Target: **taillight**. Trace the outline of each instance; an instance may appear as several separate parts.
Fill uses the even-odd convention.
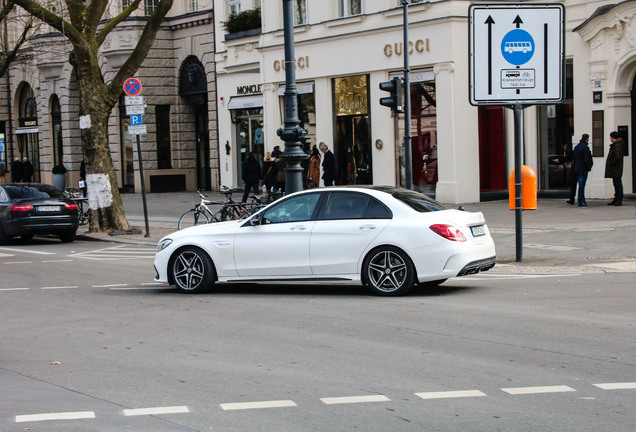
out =
[[[430,225],[430,229],[439,235],[447,239],[452,241],[463,242],[467,241],[466,237],[463,234],[457,227],[451,225],[441,224],[436,224],[431,226]]]
[[[33,206],[29,204],[24,204],[20,205],[12,205],[11,207],[11,211],[28,211],[33,210]]]
[[[78,208],[77,204],[73,203],[66,203],[65,206],[66,209],[73,210],[78,210]]]

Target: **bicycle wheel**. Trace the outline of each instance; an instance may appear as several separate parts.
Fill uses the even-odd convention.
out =
[[[178,230],[202,224],[206,224],[209,223],[209,219],[207,215],[196,210],[190,210],[181,216],[178,222]]]

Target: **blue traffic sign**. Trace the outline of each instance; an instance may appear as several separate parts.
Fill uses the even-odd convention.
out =
[[[142,119],[142,115],[131,115],[130,118],[130,124],[134,126],[137,125],[141,125],[143,124]]]
[[[129,96],[137,96],[141,94],[142,87],[141,83],[138,79],[134,78],[128,78],[124,83],[123,88],[125,93]]]
[[[522,29],[514,29],[507,33],[502,40],[501,45],[501,51],[505,60],[513,65],[518,66],[525,64],[532,58],[535,52],[535,45],[533,37],[526,31]]]

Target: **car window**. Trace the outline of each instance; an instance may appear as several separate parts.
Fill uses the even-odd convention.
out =
[[[403,202],[411,207],[415,210],[422,213],[427,212],[431,212],[449,209],[442,204],[419,192],[405,189],[397,189],[389,193],[395,198]]]
[[[266,210],[263,214],[262,220],[264,224],[307,221],[310,220],[320,197],[320,193],[313,193],[311,194],[305,194],[284,200]]]
[[[35,199],[58,198],[64,198],[65,196],[59,191],[52,186],[48,185],[28,185],[23,186],[15,185],[6,186],[6,191],[11,199],[19,200],[20,199]]]
[[[0,189],[0,202],[7,202],[8,200],[8,198],[4,190],[2,189]]]
[[[329,196],[321,216],[322,220],[349,219],[386,218],[391,218],[392,214],[386,206],[374,198],[366,194],[351,192],[332,192]]]

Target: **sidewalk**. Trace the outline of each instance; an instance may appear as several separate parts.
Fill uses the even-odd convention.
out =
[[[568,205],[564,199],[540,199],[537,210],[522,212],[522,262],[516,262],[515,212],[508,209],[508,200],[465,204],[466,211],[481,211],[484,215],[496,244],[497,254],[497,265],[488,273],[552,273],[609,272],[636,272],[636,203],[632,200],[625,200],[622,207],[607,206],[605,200],[588,200],[589,207],[584,208]],[[129,223],[138,230],[138,234],[112,236],[105,233],[87,233],[87,228],[81,226],[78,235],[94,240],[131,243],[155,246],[162,237],[176,230],[179,217],[187,210],[194,207],[196,192],[176,192],[172,193],[152,193],[146,195],[149,224],[149,238],[146,234],[142,198],[142,194],[123,194],[122,199]],[[222,201],[223,194],[210,192],[208,198],[215,201]]]

